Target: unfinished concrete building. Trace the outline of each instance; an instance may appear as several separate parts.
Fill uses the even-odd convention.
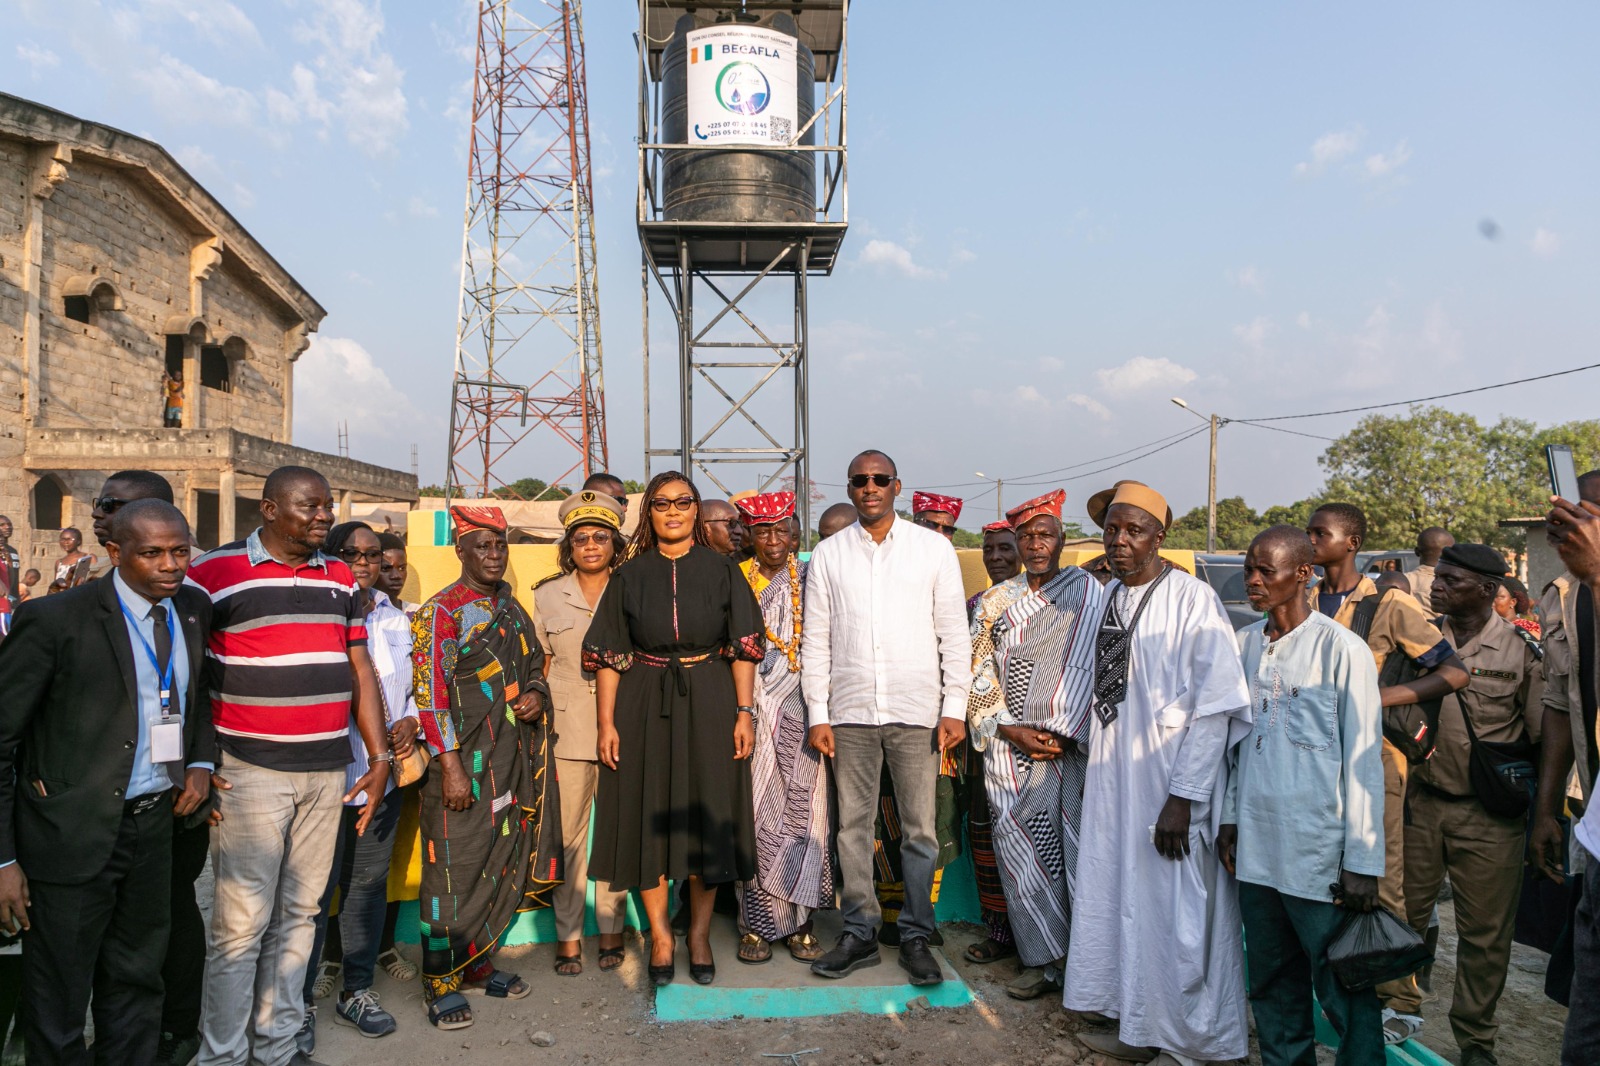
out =
[[[0,93],[0,512],[12,518],[23,563],[49,574],[61,528],[79,527],[94,552],[89,505],[107,475],[125,467],[156,470],[169,478],[203,548],[226,542],[255,528],[263,476],[282,464],[307,465],[326,474],[345,512],[356,502],[416,500],[414,475],[291,446],[294,365],[326,311],[247,231],[158,144]],[[164,426],[164,377],[182,372],[180,424]]]

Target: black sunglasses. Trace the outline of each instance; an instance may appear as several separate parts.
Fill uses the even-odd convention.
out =
[[[665,512],[670,508],[675,508],[679,511],[687,511],[696,504],[693,495],[684,495],[675,498],[657,497],[651,500],[651,508],[657,512]]]
[[[103,496],[91,500],[91,506],[105,514],[110,514],[131,501],[109,496]]]
[[[885,488],[891,485],[896,478],[895,474],[874,473],[876,474],[860,474],[850,475],[849,480],[850,487],[858,489],[864,488],[870,482],[881,488]]]
[[[947,537],[952,538],[956,529],[955,524],[945,525],[930,521],[924,521],[917,524],[940,533]]]
[[[368,562],[381,562],[382,556],[382,548],[364,551],[356,548],[343,548],[338,553],[339,557],[346,562],[353,562],[359,559],[363,559]]]

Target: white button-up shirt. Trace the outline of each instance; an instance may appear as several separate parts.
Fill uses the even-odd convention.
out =
[[[948,539],[897,517],[880,545],[858,522],[820,543],[812,554],[804,597],[802,645],[802,685],[811,725],[910,725],[933,728],[941,717],[964,721],[971,680],[971,649],[963,586],[956,554]]]

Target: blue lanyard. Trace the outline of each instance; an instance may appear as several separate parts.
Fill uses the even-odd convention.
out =
[[[148,658],[158,677],[159,685],[159,695],[162,715],[166,716],[169,712],[174,675],[174,667],[177,633],[173,609],[169,607],[167,611],[167,622],[171,643],[173,649],[163,677],[155,649],[144,636],[137,618],[119,598],[119,605],[123,613],[133,625],[133,631]]]

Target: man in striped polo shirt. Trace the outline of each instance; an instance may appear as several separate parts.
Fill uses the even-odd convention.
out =
[[[385,789],[392,760],[355,582],[346,564],[319,551],[332,522],[334,505],[327,479],[307,467],[281,467],[266,478],[261,505],[263,525],[247,538],[206,554],[190,568],[187,580],[209,594],[214,610],[206,663],[219,749],[219,824],[213,835],[212,859],[216,890],[201,1025],[203,1066],[310,1066],[295,1040],[305,1016],[301,988],[314,938],[314,916],[333,860],[343,801],[365,790],[369,801],[357,824],[363,831]],[[370,769],[346,796],[344,769],[351,759],[348,732],[353,717],[369,751]]]

